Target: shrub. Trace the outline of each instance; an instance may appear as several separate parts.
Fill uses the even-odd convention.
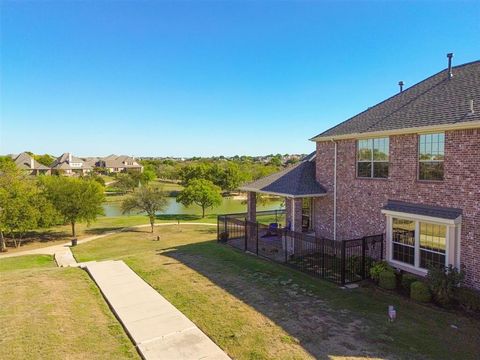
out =
[[[459,305],[464,309],[470,311],[476,312],[480,312],[480,292],[464,287],[459,288],[455,289],[455,298]]]
[[[226,232],[222,232],[219,234],[219,238],[221,242],[225,242],[228,241],[229,235],[229,233],[225,231]]]
[[[387,289],[392,290],[396,288],[396,276],[394,272],[389,270],[385,270],[379,274],[379,286],[385,289]]]
[[[349,258],[349,267],[354,274],[358,275],[363,276],[362,271],[362,257],[360,256],[354,255]],[[365,259],[365,272],[368,274],[374,262],[373,258],[366,256]]]
[[[439,304],[446,307],[450,306],[453,302],[455,289],[460,285],[464,278],[464,273],[463,269],[459,271],[459,270],[451,265],[447,267],[440,267],[430,268],[426,277],[428,285],[432,293],[434,300]]]
[[[370,271],[370,275],[373,280],[378,283],[379,279],[381,273],[385,271],[389,271],[393,273],[393,269],[390,267],[386,261],[381,261],[379,262],[375,262],[372,267],[371,265]]]
[[[410,286],[410,298],[417,301],[426,303],[431,301],[431,294],[427,284],[421,281],[414,281]]]
[[[418,278],[414,275],[407,273],[406,273],[402,275],[401,285],[403,290],[405,290],[409,295],[411,285],[413,282],[418,281]]]

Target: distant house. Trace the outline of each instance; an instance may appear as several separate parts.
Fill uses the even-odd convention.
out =
[[[30,175],[40,175],[42,174],[49,175],[51,172],[50,168],[40,163],[34,159],[31,155],[26,152],[23,152],[17,155],[12,155],[12,158],[17,167],[25,171]]]
[[[118,156],[113,154],[106,157],[98,158],[95,163],[95,167],[102,168],[109,172],[113,173],[117,173],[130,171],[134,171],[143,172],[143,166],[136,161],[134,157],[124,155]]]
[[[74,156],[70,153],[64,153],[59,157],[55,160],[51,167],[52,173],[58,174],[71,175],[77,174],[80,175],[84,175],[88,173],[92,170],[92,166],[89,163],[82,159]]]

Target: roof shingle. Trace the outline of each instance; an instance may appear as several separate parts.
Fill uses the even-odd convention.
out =
[[[448,70],[444,70],[428,78],[405,90],[337,125],[316,136],[312,140],[323,137],[328,138],[339,136],[422,127],[433,126],[480,121],[480,61],[473,62],[453,67],[453,77],[448,80]],[[473,114],[469,112],[470,100],[473,100],[475,110]]]

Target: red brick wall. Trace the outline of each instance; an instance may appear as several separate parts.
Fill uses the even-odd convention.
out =
[[[480,289],[480,129],[469,130],[447,131],[445,135],[445,179],[441,182],[426,182],[417,180],[418,152],[418,135],[390,136],[390,166],[388,179],[356,179],[356,140],[337,141],[337,239],[349,238],[385,232],[385,217],[379,212],[388,199],[459,208],[463,209],[461,243],[461,263],[466,266],[468,284]],[[323,236],[333,238],[333,170],[334,148],[333,142],[318,142],[317,147],[317,180],[328,189],[328,196],[316,200],[316,233]]]

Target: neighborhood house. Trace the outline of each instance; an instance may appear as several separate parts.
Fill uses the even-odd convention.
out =
[[[326,238],[334,240],[352,239],[375,234],[385,234],[384,256],[392,266],[424,277],[430,266],[465,266],[467,285],[480,289],[480,61],[452,67],[450,53],[448,68],[399,93],[311,139],[316,143],[316,151],[296,166],[246,185],[241,189],[249,193],[247,221],[256,221],[256,192],[285,197],[287,226],[294,231],[312,234],[317,238]]]

